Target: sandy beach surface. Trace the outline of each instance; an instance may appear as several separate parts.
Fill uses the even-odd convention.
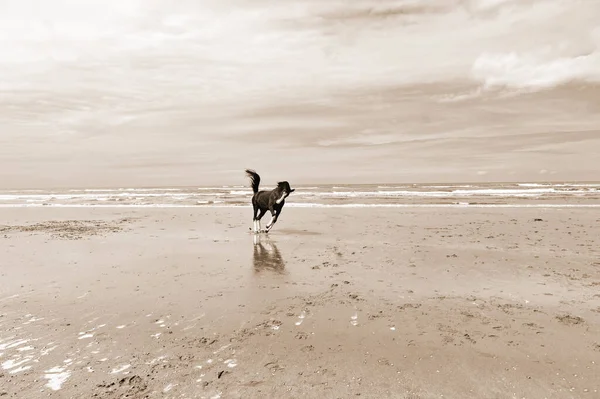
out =
[[[0,208],[0,398],[321,398],[600,398],[600,209],[510,208],[286,209],[270,235],[250,235],[251,210],[247,208],[112,209],[84,208]]]

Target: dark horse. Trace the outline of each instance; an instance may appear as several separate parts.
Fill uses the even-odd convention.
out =
[[[268,191],[264,190],[259,191],[260,177],[254,170],[248,169],[244,172],[250,177],[253,191],[252,203],[253,207],[253,231],[257,233],[261,232],[260,221],[266,212],[270,211],[272,217],[264,232],[268,232],[277,221],[282,209],[285,204],[285,199],[296,189],[292,189],[287,181],[278,182],[276,188]]]

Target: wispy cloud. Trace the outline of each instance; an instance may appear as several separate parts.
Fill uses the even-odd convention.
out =
[[[418,142],[434,143],[427,149],[443,163],[455,165],[443,149],[449,141],[459,144],[465,160],[480,148],[470,140],[503,130],[537,134],[543,129],[586,129],[597,122],[593,114],[574,106],[590,99],[579,91],[571,103],[568,95],[519,106],[496,97],[497,91],[526,92],[552,89],[565,83],[596,83],[600,69],[600,32],[597,28],[598,3],[561,0],[443,0],[333,1],[300,0],[291,2],[235,0],[124,0],[107,2],[95,0],[8,0],[0,2],[0,155],[6,164],[0,177],[36,185],[49,182],[86,182],[89,177],[123,178],[119,168],[129,168],[131,179],[165,183],[192,168],[209,176],[212,167],[228,170],[253,162],[268,167],[275,160],[254,155],[271,152],[288,154],[289,167],[317,153],[319,170],[327,170],[336,181],[344,162],[368,161],[386,146],[378,167],[387,168],[421,165],[414,173],[435,173],[449,168],[431,168],[418,160],[428,158],[412,151],[394,158],[396,148]],[[161,167],[151,173],[145,167],[153,162]],[[180,178],[190,183],[195,177]],[[544,104],[543,110],[530,104]]]

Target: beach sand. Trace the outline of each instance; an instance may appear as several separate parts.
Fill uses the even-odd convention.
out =
[[[595,209],[450,208],[352,209],[285,209],[270,235],[250,235],[251,210],[247,208],[111,209],[86,208],[0,208],[0,396],[10,398],[334,398],[600,398],[600,212]]]

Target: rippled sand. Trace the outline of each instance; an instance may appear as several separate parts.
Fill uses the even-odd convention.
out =
[[[251,211],[245,208],[209,209],[94,209],[21,208],[0,210],[0,253],[2,260],[0,299],[0,393],[12,397],[184,398],[339,397],[396,398],[595,398],[600,390],[599,368],[600,334],[599,212],[594,209],[555,208],[551,209],[286,209],[271,234],[258,237],[248,233]]]

